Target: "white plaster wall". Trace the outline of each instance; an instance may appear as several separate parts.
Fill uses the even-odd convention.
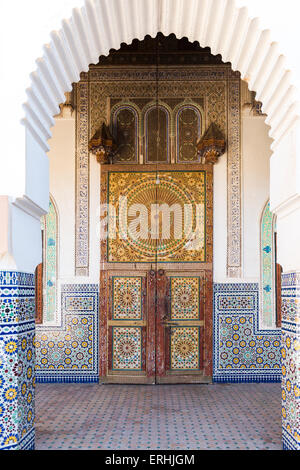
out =
[[[271,208],[276,211],[280,212],[281,206],[286,204],[289,200],[291,202],[297,197],[299,197],[300,185],[299,181],[300,173],[300,166],[299,162],[300,150],[300,123],[297,123],[285,137],[281,140],[271,158],[271,177],[273,183],[271,187]]]
[[[33,217],[16,206],[12,203],[10,213],[11,234],[10,238],[11,250],[12,257],[8,253],[9,259],[3,260],[7,263],[4,270],[9,269],[27,273],[33,273],[37,265],[41,262],[42,242],[40,226],[40,222],[37,218]],[[37,250],[30,250],[31,246],[37,247]]]
[[[271,178],[274,183],[271,187],[271,209],[276,210],[277,214],[278,250],[278,261],[283,267],[284,272],[296,272],[300,263],[299,237],[300,227],[300,211],[299,207],[300,201],[300,197],[299,193],[300,189],[299,184],[300,166],[299,162],[300,148],[300,123],[297,123],[290,132],[280,143],[274,154],[272,156],[270,164],[271,168]]]
[[[260,219],[265,204],[269,198],[271,140],[268,135],[268,127],[265,123],[264,117],[255,117],[243,114],[241,131],[242,143],[241,159],[242,175],[241,183],[242,207],[242,277],[238,279],[231,279],[226,276],[227,238],[227,156],[223,155],[214,169],[214,282],[224,283],[237,282],[260,282]]]
[[[290,211],[282,217],[278,216],[277,221],[278,243],[278,261],[282,266],[285,273],[296,272],[300,263],[299,237],[300,219],[300,210],[296,205],[295,210]]]

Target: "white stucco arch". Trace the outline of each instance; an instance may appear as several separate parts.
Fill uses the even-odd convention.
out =
[[[47,141],[51,135],[50,128],[54,122],[52,117],[60,111],[58,105],[64,101],[64,93],[71,90],[71,83],[79,81],[81,71],[87,71],[90,64],[97,63],[100,55],[107,55],[112,48],[118,49],[121,43],[131,43],[134,38],[142,40],[147,34],[155,37],[158,31],[166,35],[173,33],[179,38],[186,37],[191,41],[198,41],[202,47],[210,47],[213,54],[221,54],[224,61],[230,61],[234,70],[239,70],[243,79],[248,82],[250,90],[256,91],[258,100],[263,101],[263,111],[268,115],[267,122],[270,126],[270,136],[274,139],[273,148],[293,124],[300,119],[299,104],[297,100],[297,91],[291,80],[291,73],[286,67],[285,57],[281,54],[278,43],[272,41],[271,31],[260,27],[258,18],[251,18],[246,7],[238,8],[234,0],[167,0],[85,0],[83,7],[73,9],[71,18],[63,19],[60,31],[51,31],[51,41],[43,47],[44,53],[43,57],[37,60],[37,70],[31,74],[31,85],[27,92],[28,101],[24,104],[25,114],[23,123],[44,150],[48,151]]]

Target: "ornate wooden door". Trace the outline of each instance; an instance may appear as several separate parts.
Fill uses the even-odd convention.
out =
[[[175,170],[169,165],[160,165],[159,171],[154,171],[146,165],[140,165],[137,172],[127,165],[104,165],[101,170],[101,203],[106,204],[107,238],[102,239],[101,252],[100,334],[100,377],[103,382],[128,383],[157,383],[210,382],[212,374],[212,167],[208,165],[194,165],[187,170],[186,165],[177,165]],[[166,214],[169,215],[170,230],[161,230],[166,222]],[[133,236],[133,229],[139,228],[139,237]],[[169,212],[161,214],[162,206]],[[146,219],[138,218],[143,211]],[[179,216],[174,213],[179,209]]]

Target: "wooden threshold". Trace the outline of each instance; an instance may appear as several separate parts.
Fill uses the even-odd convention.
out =
[[[159,384],[212,384],[212,377],[208,376],[187,375],[183,375],[179,376],[179,375],[174,376],[170,375],[168,375],[164,377],[156,377],[156,383]]]
[[[154,385],[155,383],[155,378],[153,377],[139,376],[133,376],[111,375],[107,375],[109,376],[101,377],[99,379],[99,383],[102,384],[132,384],[130,385],[139,384],[137,385],[143,384]]]

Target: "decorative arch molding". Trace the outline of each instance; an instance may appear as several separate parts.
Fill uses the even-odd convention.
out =
[[[248,82],[250,90],[256,90],[256,99],[263,102],[263,112],[268,115],[266,122],[270,127],[270,137],[274,139],[273,149],[294,122],[300,119],[299,104],[296,100],[296,87],[292,84],[291,71],[287,70],[285,57],[280,54],[278,43],[272,42],[270,30],[261,30],[258,18],[250,18],[246,7],[237,8],[234,0],[189,0],[189,9],[183,0],[86,0],[82,9],[74,8],[71,18],[62,20],[62,28],[58,31],[51,31],[51,41],[44,46],[44,56],[37,60],[37,70],[31,74],[31,86],[27,91],[28,101],[24,104],[25,116],[22,122],[45,151],[49,150],[47,142],[51,135],[50,128],[54,123],[53,116],[59,113],[59,105],[65,101],[65,92],[71,91],[73,82],[78,82],[82,71],[87,72],[89,65],[97,62],[100,55],[107,55],[111,48],[118,49],[122,42],[129,43],[135,38],[142,40],[147,35],[155,36],[159,31],[166,35],[173,33],[179,38],[188,37],[190,41],[198,41],[202,47],[209,46],[213,54],[221,54],[224,62],[231,61],[233,70],[239,70],[242,78]]]
[[[122,109],[127,108],[131,109],[135,114],[138,120],[139,130],[140,133],[142,129],[142,114],[138,106],[133,102],[129,100],[123,100],[112,106],[110,112],[112,119],[118,111]],[[112,132],[113,128],[111,128]]]
[[[176,122],[178,113],[183,109],[186,108],[190,107],[195,109],[199,114],[201,118],[201,134],[203,134],[205,130],[204,124],[205,122],[205,113],[203,107],[192,99],[187,98],[183,103],[180,103],[174,107],[173,113],[175,117],[175,122],[173,123],[175,131],[176,131]]]
[[[172,111],[170,107],[165,103],[159,100],[158,103],[153,102],[148,104],[143,111],[143,124],[145,144],[145,155],[146,163],[153,163],[157,160],[153,159],[148,159],[150,154],[149,149],[151,150],[151,144],[148,140],[149,135],[151,135],[150,129],[151,123],[150,117],[153,112],[160,114],[161,118],[165,119],[165,129],[151,129],[155,132],[152,134],[158,133],[163,141],[163,135],[161,131],[163,130],[165,134],[165,154],[166,158],[160,161],[160,163],[170,163],[170,152],[171,154],[170,145],[170,135],[171,121]],[[158,153],[164,154],[163,146]],[[163,121],[161,119],[157,119],[158,124]],[[154,119],[154,126],[156,122]]]
[[[49,195],[49,213],[42,218],[41,225],[43,236],[43,296],[46,300],[43,304],[43,325],[54,324],[57,320],[58,304],[58,274],[59,240],[59,214],[57,205],[52,195]]]
[[[115,161],[120,163],[133,162],[138,162],[140,144],[141,126],[141,114],[137,106],[133,103],[125,101],[114,105],[111,110],[111,132],[119,146],[117,152],[118,157]],[[134,120],[134,125],[128,121],[128,115],[132,116]],[[128,136],[126,138],[122,138],[122,134],[124,130],[127,131]],[[128,113],[124,120],[121,116],[122,113]],[[120,133],[122,142],[119,145],[119,135]]]

